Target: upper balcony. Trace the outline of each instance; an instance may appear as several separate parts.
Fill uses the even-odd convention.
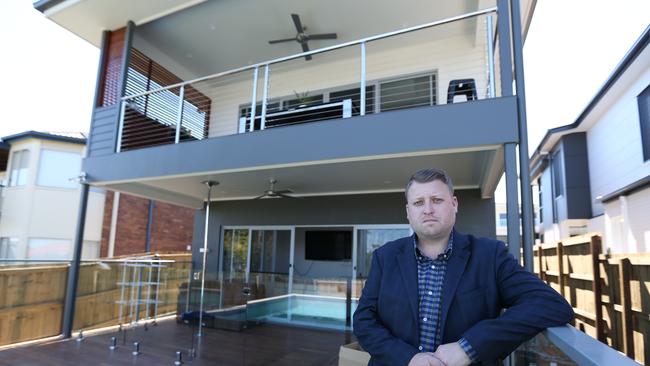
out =
[[[431,161],[450,171],[459,166],[465,170],[454,175],[460,188],[480,188],[489,197],[503,170],[502,144],[518,141],[516,103],[514,97],[502,96],[501,85],[511,79],[501,77],[502,57],[498,27],[500,21],[496,1],[463,2],[415,1],[397,9],[392,3],[360,2],[353,5],[340,3],[290,4],[209,1],[147,19],[138,9],[128,9],[137,25],[128,28],[122,43],[114,40],[121,30],[112,32],[104,44],[104,64],[84,169],[93,183],[134,193],[145,184],[167,191],[179,191],[168,178],[193,175],[198,179],[228,173],[300,166],[321,166],[335,163],[338,170],[360,168],[355,162],[376,162],[370,169],[387,171],[381,160],[411,170]],[[94,17],[99,22],[108,21],[101,12],[103,1],[88,1],[85,6],[72,4],[58,11],[56,6],[44,12],[54,20],[75,29],[72,14]],[[328,190],[373,191],[378,187],[347,186]],[[523,1],[525,30],[532,10],[530,2]],[[382,177],[382,181],[401,182],[402,171],[395,171],[395,177]],[[306,43],[295,42],[307,34],[313,37]],[[313,36],[336,32],[337,38]],[[299,14],[300,25],[290,14]],[[323,168],[317,177],[332,171]],[[329,192],[325,187],[310,193]],[[247,191],[231,197],[247,197]],[[289,42],[269,43],[280,38]]]

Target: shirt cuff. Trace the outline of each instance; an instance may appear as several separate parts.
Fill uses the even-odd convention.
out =
[[[479,361],[478,356],[476,352],[470,344],[465,338],[460,338],[457,343],[458,343],[467,355],[471,361],[472,363],[476,363]]]

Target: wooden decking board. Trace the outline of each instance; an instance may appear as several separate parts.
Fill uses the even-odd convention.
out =
[[[162,322],[146,331],[142,326],[126,331],[126,342],[123,335],[119,335],[118,348],[112,352],[108,348],[111,336],[118,336],[116,332],[87,336],[83,341],[67,340],[0,351],[0,365],[14,366],[73,365],[109,366],[120,365],[173,365],[176,350],[182,350],[184,365],[280,366],[287,365],[296,366],[303,365],[334,366],[338,364],[338,356],[339,346],[349,341],[344,332],[300,328],[266,324],[254,326],[241,332],[211,329],[205,329],[205,335],[195,342],[197,357],[191,360],[186,352],[191,348],[193,330],[191,326],[176,323],[171,320]],[[131,355],[134,340],[140,342],[141,355],[135,357]]]

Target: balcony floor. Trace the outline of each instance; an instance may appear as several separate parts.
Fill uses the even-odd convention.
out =
[[[86,336],[83,341],[65,340],[0,351],[0,365],[24,366],[35,365],[173,365],[176,350],[183,351],[183,365],[267,365],[271,366],[290,365],[338,365],[339,346],[349,342],[343,332],[319,330],[263,324],[254,326],[240,332],[207,328],[204,335],[196,347],[197,356],[193,360],[188,357],[187,351],[190,347],[193,331],[191,326],[177,323],[172,319],[161,321],[157,326],[150,326],[146,332],[142,325],[119,335],[116,331]],[[141,354],[136,357],[131,354],[134,341],[140,342]],[[118,349],[111,351],[108,348],[112,336],[118,337]]]

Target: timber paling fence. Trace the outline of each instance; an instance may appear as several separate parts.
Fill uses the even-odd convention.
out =
[[[0,346],[57,335],[61,334],[63,308],[69,264],[54,264],[52,265],[20,265],[0,267]],[[119,302],[130,297],[130,293],[123,294],[121,283],[125,269],[122,263],[114,261],[106,262],[98,261],[81,263],[78,286],[73,330],[90,329],[130,322],[137,316],[125,305],[121,310]],[[144,290],[143,297],[149,296],[152,300],[157,289],[159,303],[156,315],[175,313],[177,308],[177,300],[181,283],[187,282],[191,264],[191,254],[161,254],[156,257],[161,260],[175,260],[175,263],[164,263],[160,270],[160,284]],[[137,319],[153,318],[154,308],[141,305],[138,309]],[[126,281],[131,281],[131,271]],[[154,273],[157,277],[157,266]]]
[[[650,253],[602,254],[601,236],[597,234],[588,234],[569,238],[560,242],[534,245],[534,272],[544,281],[565,297],[576,312],[575,327],[643,364],[650,361],[650,347],[645,346],[650,339]]]

